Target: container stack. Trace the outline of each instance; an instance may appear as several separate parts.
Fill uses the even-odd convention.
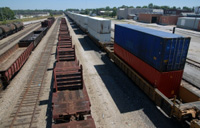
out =
[[[128,24],[116,24],[115,27],[115,36],[114,53],[122,59],[143,77],[151,84],[159,90],[166,96],[171,99],[175,94],[177,96],[180,85],[188,51],[190,40],[190,38],[183,37],[179,35],[164,32],[146,28],[141,27]]]
[[[111,21],[106,19],[94,17],[90,17],[89,19],[88,17],[88,30],[89,34],[93,36],[95,38],[101,42],[110,42],[111,34],[110,36],[111,30]]]
[[[81,26],[83,30],[87,31],[88,29],[88,20],[89,16],[83,15],[81,15],[80,18],[80,26]]]
[[[84,32],[88,32],[90,36],[91,36],[97,40],[102,43],[106,43],[110,42],[111,38],[111,20],[95,17],[92,17],[84,15],[74,13],[70,12],[67,12],[67,15],[81,28]]]

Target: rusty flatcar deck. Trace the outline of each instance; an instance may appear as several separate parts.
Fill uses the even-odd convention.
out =
[[[64,103],[57,103],[53,105],[53,118],[55,121],[62,120],[70,120],[68,121],[73,120],[70,118],[74,118],[74,119],[81,117],[81,118],[85,116],[83,115],[89,115],[91,111],[90,108],[90,103],[89,101],[81,100],[83,101],[79,100],[81,101],[76,101]],[[66,119],[66,117],[69,117],[69,119]],[[80,119],[76,119],[78,120]]]
[[[54,128],[96,128],[95,125],[94,120],[92,118],[88,118],[87,120],[76,121],[72,121],[68,123],[55,124],[51,127]]]
[[[55,80],[54,87],[56,90],[56,91],[58,90],[75,89],[79,89],[83,88],[82,71],[82,66],[79,67],[78,62],[76,61],[69,61],[67,62],[59,62],[57,63],[55,68],[54,71],[54,76]]]
[[[58,47],[57,50],[57,60],[60,61],[69,61],[77,59],[75,57],[75,48],[66,48]]]
[[[89,101],[89,99],[85,86],[84,86],[82,90],[67,90],[54,93],[53,94],[52,102],[53,104],[62,103],[72,102],[83,101]]]

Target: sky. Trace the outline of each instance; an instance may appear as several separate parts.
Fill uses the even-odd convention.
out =
[[[200,0],[0,0],[0,7],[4,7],[6,6],[11,8],[12,9],[47,9],[64,10],[68,8],[86,9],[87,8],[97,8],[109,6],[112,7],[118,7],[123,5],[130,6],[134,6],[134,7],[138,6],[142,6],[147,5],[150,3],[152,3],[159,6],[166,5],[172,7],[174,6],[179,7],[188,6],[186,7],[200,6]]]

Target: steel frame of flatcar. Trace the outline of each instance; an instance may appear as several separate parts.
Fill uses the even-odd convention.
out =
[[[70,52],[68,53],[75,57],[73,58],[75,59],[65,60],[64,61],[57,59],[56,64],[54,68],[54,91],[55,91],[53,95],[52,102],[53,103],[52,110],[54,122],[53,127],[68,126],[84,126],[87,121],[90,124],[86,124],[92,128],[96,128],[95,127],[94,121],[91,115],[90,104],[89,98],[87,94],[86,88],[84,84],[82,70],[82,65],[79,65],[79,63],[76,58],[75,49],[73,45],[72,44],[71,36],[69,34],[69,30],[67,29],[61,29],[64,28],[68,28],[65,18],[62,18],[59,33],[58,40],[57,49],[56,53],[59,54],[59,50],[61,50],[61,52]],[[62,97],[59,101],[57,99],[55,103],[53,99],[58,98],[59,94]],[[62,84],[63,82],[65,83],[59,87],[58,82]],[[82,92],[83,94],[78,95],[78,92]],[[71,49],[75,53],[70,53]],[[81,121],[85,122],[84,124],[80,123]],[[64,57],[67,55],[59,55]],[[63,88],[62,86],[67,86]],[[91,117],[89,118],[87,120],[87,117]],[[80,97],[79,96],[82,96],[82,98]],[[76,83],[78,82],[79,84]]]

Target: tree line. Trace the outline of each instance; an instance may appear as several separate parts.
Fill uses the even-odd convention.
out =
[[[15,18],[14,15],[15,17],[14,11],[13,13],[13,9],[12,11],[9,7],[1,7],[0,10],[0,21],[7,20],[11,20]]]
[[[133,7],[135,6],[129,6],[123,5],[119,7],[115,7],[111,8],[108,6],[107,6],[104,8],[88,9],[75,9],[69,8],[71,9],[67,9],[64,11],[77,11],[81,13],[82,14],[87,14],[85,15],[93,14],[97,14],[98,16],[99,12],[100,11],[105,11],[104,15],[112,16],[113,17],[117,15],[117,9],[122,8],[143,8],[158,9],[174,9],[183,10],[190,11],[194,11],[194,7],[191,8],[186,6],[182,7],[183,8],[174,6],[173,7],[167,6],[163,6],[153,5],[153,3],[150,3],[150,4],[143,6],[139,6]]]
[[[174,6],[173,7],[167,6],[161,6],[155,5],[152,3],[150,3],[150,4],[146,6],[147,5],[143,6],[136,6],[135,8],[143,8],[158,9],[174,9],[183,10],[190,11],[194,11],[194,7],[191,8],[186,6],[181,7],[183,8]],[[127,6],[123,5],[120,7],[118,8],[133,8],[135,7],[133,6]]]
[[[51,14],[49,15],[58,15],[63,13],[63,10],[53,10],[49,9],[37,10],[39,9],[32,10],[28,9],[24,10],[12,10],[8,7],[1,7],[0,10],[0,21],[11,20],[15,19],[15,15],[19,14],[24,15],[30,14],[29,15],[33,14],[37,14],[43,12],[43,13],[47,13],[47,12]]]
[[[44,9],[38,9],[40,10],[37,9],[33,10],[27,9],[25,10],[13,10],[15,14],[23,14],[21,15],[26,14],[37,14],[42,12],[45,13],[58,14],[62,14],[63,12],[63,10],[58,10]]]

